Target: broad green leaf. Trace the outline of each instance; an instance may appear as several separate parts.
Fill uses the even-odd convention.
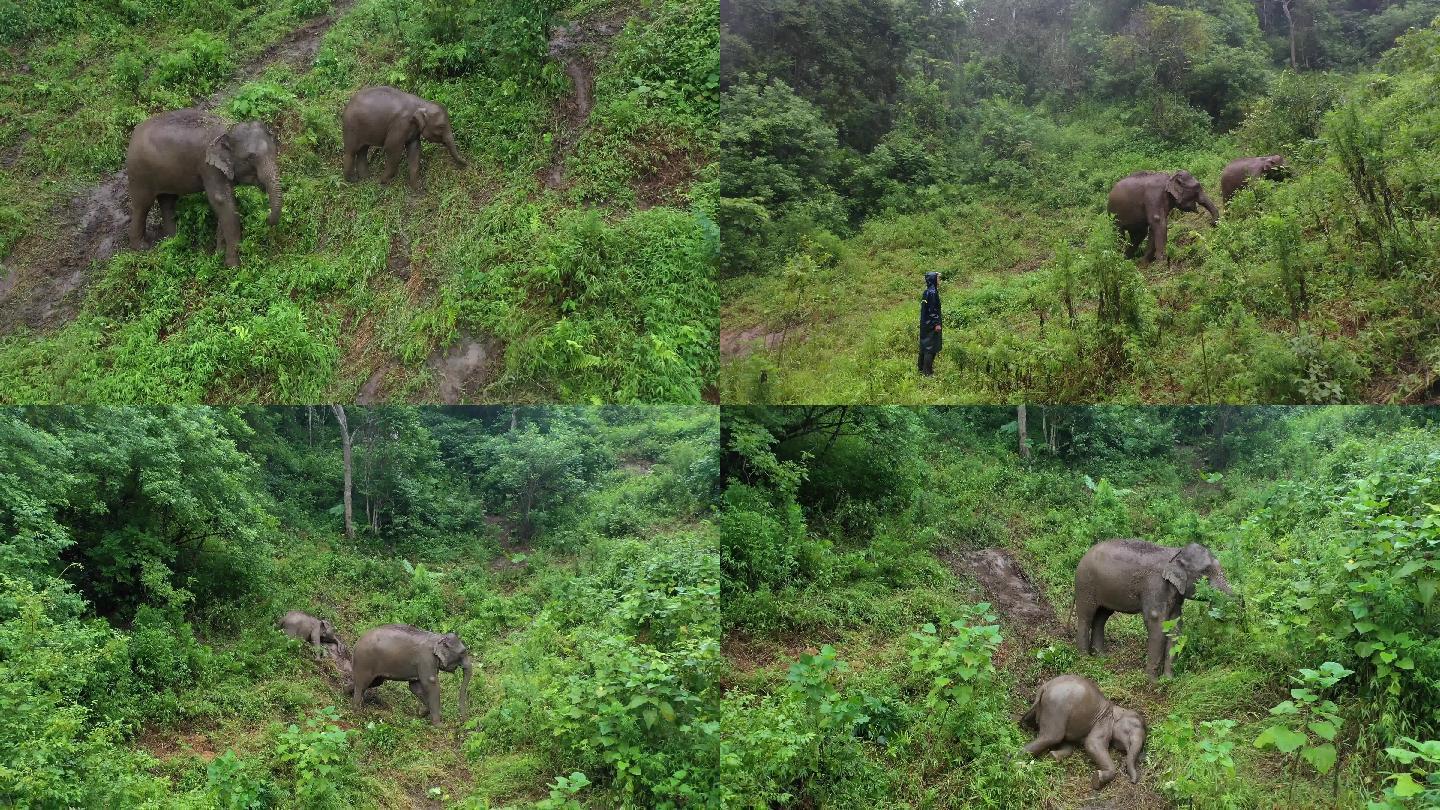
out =
[[[1301,755],[1308,762],[1322,775],[1327,773],[1334,765],[1337,758],[1337,752],[1334,745],[1327,743],[1316,747],[1308,747],[1302,750]]]
[[[1277,725],[1267,728],[1255,741],[1255,746],[1260,748],[1272,746],[1283,753],[1291,753],[1301,746],[1306,740],[1305,736],[1286,727]]]
[[[1318,736],[1328,741],[1333,741],[1337,732],[1335,725],[1327,721],[1316,721],[1308,724],[1308,728]]]
[[[1393,791],[1397,797],[1406,798],[1417,795],[1424,790],[1423,786],[1417,783],[1410,774],[1406,773],[1396,775],[1396,782]]]

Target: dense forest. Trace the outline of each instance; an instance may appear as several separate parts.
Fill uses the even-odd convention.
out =
[[[1440,411],[1432,409],[1317,407],[877,408],[751,406],[722,412],[721,578],[724,781],[735,806],[879,807],[1416,808],[1440,806],[1440,636]],[[1110,653],[1095,657],[1077,654],[1071,610],[1078,561],[1097,540],[1128,537],[1179,548],[1197,542],[1212,550],[1234,596],[1223,594],[1213,576],[1185,601],[1172,677],[1151,683],[1144,674],[1146,630],[1136,614],[1109,617]],[[1117,778],[1096,797],[1082,753],[1058,763],[1018,753],[1031,736],[1017,724],[1042,682],[1061,673],[1087,675],[1118,705],[1143,713],[1149,731],[1138,784]]]
[[[719,570],[709,518],[718,482],[718,418],[715,408],[295,408],[285,409],[55,407],[0,410],[0,805],[7,807],[695,807],[717,791]],[[432,728],[402,682],[378,686],[357,715],[336,661],[277,631],[276,618],[291,609],[327,619],[348,646],[377,624],[398,623],[460,636],[475,660],[467,720],[457,716],[460,673],[439,675],[443,721]]]
[[[1440,359],[1440,192],[1434,168],[1440,161],[1440,3],[1427,0],[970,0],[732,0],[722,10],[721,192],[722,390],[727,402],[860,403],[992,403],[998,401],[1212,403],[1434,402]],[[1150,262],[1127,259],[1106,203],[1112,184],[1138,170],[1192,173],[1221,210],[1217,225],[1202,213],[1172,215],[1168,250]],[[915,375],[917,307],[927,271],[940,272],[944,343],[931,380]],[[1231,159],[1283,155],[1288,172],[1252,181],[1222,205],[1220,175]]]
[[[719,93],[717,0],[273,0],[0,0],[0,401],[14,403],[579,402],[698,402],[718,374],[714,138]],[[279,143],[280,222],[267,225],[265,194],[243,185],[234,192],[244,233],[235,269],[210,252],[217,221],[203,193],[180,198],[174,236],[141,253],[130,250],[126,157],[132,129],[156,113],[194,105],[234,122],[263,121]],[[370,180],[342,180],[342,110],[355,90],[387,84],[446,106],[463,168],[432,143],[420,148],[424,193],[376,182],[385,155],[372,149]]]

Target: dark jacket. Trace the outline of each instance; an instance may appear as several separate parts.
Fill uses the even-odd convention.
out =
[[[921,339],[934,334],[934,327],[942,323],[941,303],[938,291],[938,272],[929,272],[925,274],[926,288],[922,296],[920,311],[920,335]]]

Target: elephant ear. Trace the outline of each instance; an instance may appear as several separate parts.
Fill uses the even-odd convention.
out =
[[[1161,577],[1175,587],[1182,596],[1186,595],[1192,586],[1192,580],[1181,561],[1181,552],[1177,552],[1161,571]]]
[[[412,116],[412,120],[417,128],[417,133],[423,135],[430,117],[430,112],[423,106],[416,109]]]
[[[1177,207],[1184,206],[1186,203],[1189,191],[1183,181],[1182,173],[1177,172],[1171,175],[1166,184],[1166,192],[1170,196]]]
[[[220,133],[207,147],[205,153],[205,162],[219,170],[227,179],[234,180],[234,166],[232,145],[228,133]]]

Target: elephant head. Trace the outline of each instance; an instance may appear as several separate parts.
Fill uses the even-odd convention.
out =
[[[207,166],[223,175],[226,180],[233,184],[258,186],[267,193],[270,208],[269,225],[277,225],[280,219],[282,200],[278,174],[278,141],[265,125],[257,121],[236,123],[214,138],[206,148],[205,159]]]
[[[1162,577],[1187,599],[1194,597],[1195,584],[1202,575],[1209,580],[1211,586],[1228,595],[1234,595],[1217,560],[1206,546],[1198,543],[1191,543],[1174,554],[1161,572]]]
[[[432,647],[432,651],[438,661],[440,670],[451,673],[459,666],[462,670],[462,683],[459,695],[459,709],[462,719],[468,714],[468,688],[472,672],[472,660],[467,648],[456,633],[452,632],[437,637]]]
[[[412,115],[412,121],[416,129],[416,136],[425,141],[444,145],[450,155],[456,164],[463,167],[467,164],[459,154],[453,138],[453,133],[447,109],[443,105],[427,101],[416,108]]]
[[[1287,165],[1283,156],[1278,154],[1260,157],[1260,174],[1270,179],[1278,179],[1289,175],[1289,166]]]
[[[1117,706],[1112,709],[1112,744],[1125,752],[1124,766],[1127,776],[1132,783],[1139,783],[1139,774],[1137,764],[1142,757],[1147,735],[1147,728],[1143,717],[1134,711]]]
[[[1197,205],[1205,208],[1211,214],[1212,221],[1218,221],[1218,210],[1209,199],[1199,181],[1187,171],[1180,170],[1171,175],[1166,185],[1166,193],[1175,208],[1191,213],[1197,212]]]
[[[328,620],[320,619],[319,624],[321,641],[325,643],[338,643],[338,639],[335,634],[333,626]]]

